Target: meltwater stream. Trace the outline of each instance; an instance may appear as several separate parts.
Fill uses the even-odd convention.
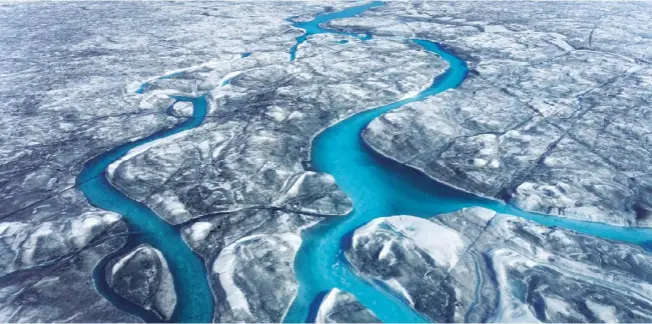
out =
[[[292,23],[294,27],[304,30],[304,33],[300,36],[296,38],[296,44],[290,48],[290,61],[294,61],[296,57],[296,53],[300,45],[306,41],[311,35],[327,33],[356,37],[362,40],[367,40],[372,38],[371,33],[357,34],[356,33],[344,32],[332,29],[325,28],[322,24],[331,20],[343,18],[352,17],[362,13],[369,9],[383,5],[383,2],[379,1],[374,1],[363,5],[347,8],[340,11],[328,12],[316,15],[314,18],[308,21],[295,21],[296,17],[289,18],[287,21]]]
[[[432,216],[443,211],[451,211],[480,203],[480,199],[470,196],[455,200],[456,195],[449,190],[439,190],[423,180],[423,176],[404,167],[397,169],[389,168],[384,160],[375,156],[362,141],[360,133],[370,121],[386,112],[412,102],[418,101],[459,85],[464,79],[468,71],[465,62],[444,51],[435,43],[425,40],[412,40],[424,49],[438,55],[450,63],[450,68],[427,88],[413,97],[384,106],[359,113],[325,130],[314,140],[311,158],[315,171],[330,173],[334,176],[339,186],[354,202],[353,213],[341,218],[331,218],[307,230],[302,234],[303,242],[295,261],[295,270],[299,284],[299,292],[284,321],[291,322],[313,321],[316,309],[324,293],[334,287],[351,293],[362,303],[370,309],[384,322],[423,322],[428,321],[396,297],[357,277],[343,258],[342,252],[349,242],[351,233],[357,228],[378,217],[405,214],[420,216]]]
[[[530,219],[548,226],[557,226],[596,236],[645,245],[647,239],[652,238],[652,230],[616,227],[524,212],[516,208],[456,190],[436,182],[419,172],[383,157],[371,150],[361,139],[360,133],[370,121],[386,112],[457,86],[464,80],[467,72],[466,63],[428,40],[411,40],[425,50],[438,55],[450,63],[449,71],[434,80],[431,86],[413,97],[391,104],[359,113],[325,130],[315,139],[312,149],[312,163],[315,170],[332,174],[340,187],[354,201],[354,210],[349,216],[328,219],[302,233],[303,242],[295,261],[295,270],[299,286],[298,294],[284,320],[288,322],[302,322],[314,320],[315,311],[325,293],[335,287],[351,293],[385,322],[423,322],[428,321],[396,296],[387,291],[378,283],[371,283],[357,276],[349,266],[343,256],[354,230],[377,217],[405,214],[427,217],[471,206],[480,206]],[[199,126],[206,115],[206,101],[204,97],[194,98],[177,97],[178,101],[191,101],[195,110],[192,117],[170,129],[160,131],[142,139],[121,145],[86,162],[76,181],[76,185],[94,206],[122,214],[129,230],[127,244],[98,264],[94,274],[97,289],[116,306],[147,321],[159,321],[153,313],[146,311],[115,294],[107,285],[104,276],[106,263],[114,257],[122,254],[140,244],[146,243],[160,250],[166,259],[172,273],[177,294],[177,304],[171,322],[208,322],[212,320],[214,303],[203,262],[183,241],[178,229],[166,222],[144,205],[131,199],[112,186],[105,177],[105,169],[133,148]],[[380,6],[383,2],[372,2],[364,5],[318,15],[311,21],[297,22],[292,18],[287,20],[305,31],[290,50],[290,61],[295,61],[297,48],[312,35],[330,33],[367,40],[373,37],[371,33],[357,34],[325,28],[321,25],[331,20],[358,15],[369,9]],[[137,91],[141,93],[150,85],[146,82]]]
[[[175,97],[177,101],[190,101],[193,105],[193,115],[185,121],[169,129],[162,130],[144,138],[121,145],[97,156],[86,162],[76,180],[76,186],[86,197],[91,204],[102,209],[119,213],[127,225],[129,233],[126,245],[122,248],[103,259],[95,268],[94,275],[96,286],[99,292],[121,310],[140,317],[149,322],[161,322],[154,314],[135,305],[113,292],[104,279],[106,263],[114,257],[122,255],[139,244],[146,243],[161,251],[165,258],[172,274],[177,295],[177,304],[171,322],[211,322],[214,308],[213,296],[207,280],[205,268],[202,260],[184,243],[179,230],[165,221],[143,204],[131,199],[110,184],[105,175],[105,171],[108,166],[125,155],[130,150],[144,144],[176,134],[199,126],[206,115],[207,109],[206,99],[202,96],[197,98]]]
[[[333,175],[338,185],[354,202],[354,211],[345,217],[328,219],[302,233],[303,242],[295,260],[295,271],[299,285],[298,293],[284,320],[286,322],[313,322],[320,303],[329,289],[336,288],[351,293],[383,322],[423,322],[429,320],[416,312],[403,300],[383,288],[382,284],[365,280],[357,276],[342,254],[350,244],[352,233],[361,226],[378,217],[406,214],[421,217],[429,217],[473,206],[479,206],[529,219],[548,226],[556,226],[595,236],[644,245],[652,236],[652,230],[618,227],[526,212],[505,204],[460,191],[435,181],[420,172],[379,155],[366,145],[360,135],[369,122],[389,111],[458,86],[466,77],[468,69],[464,61],[445,51],[435,43],[425,40],[411,40],[426,50],[437,55],[448,62],[450,67],[443,75],[436,77],[431,86],[413,97],[356,114],[323,131],[313,142],[311,156],[313,170]],[[321,32],[335,33],[331,30],[310,25],[303,37],[297,38],[297,44],[290,51],[292,62],[295,58],[298,45],[306,41],[308,36]],[[347,10],[337,12],[318,16],[319,24],[331,19],[346,17]],[[348,11],[353,16],[378,4],[374,2]],[[296,28],[305,28],[305,24],[294,23]]]

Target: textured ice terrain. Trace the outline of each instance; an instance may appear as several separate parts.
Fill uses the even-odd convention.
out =
[[[298,53],[298,62],[290,63],[285,55],[276,59],[264,57],[268,65],[259,68],[256,53],[244,59],[185,70],[182,76],[152,81],[150,88],[187,94],[186,85],[192,83],[209,92],[210,108],[207,119],[200,127],[154,143],[130,156],[128,160],[115,162],[110,168],[109,178],[114,185],[131,197],[143,202],[171,223],[178,224],[206,214],[235,210],[248,207],[272,207],[295,212],[322,215],[344,215],[350,211],[351,202],[336,186],[331,176],[305,171],[303,162],[308,159],[311,138],[326,126],[363,109],[392,102],[428,83],[432,76],[443,72],[443,64],[410,44],[379,40],[369,40],[346,51],[331,50],[332,36],[318,35]],[[214,89],[232,70],[241,71],[225,86]]]
[[[652,257],[639,247],[579,234],[571,231],[546,227],[514,216],[499,214],[487,209],[475,207],[429,219],[406,216],[396,216],[378,219],[356,231],[347,258],[360,273],[372,280],[380,281],[390,291],[400,296],[417,310],[437,322],[541,322],[646,322],[652,319],[650,292],[652,288],[651,272]]]
[[[0,223],[0,295],[0,320],[6,322],[31,322],[35,321],[54,322],[72,321],[77,322],[101,322],[106,321],[129,322],[138,321],[138,318],[128,315],[117,310],[93,288],[92,274],[95,266],[103,257],[123,245],[125,241],[126,229],[118,214],[98,210],[89,206],[79,192],[67,191],[63,193],[3,219]]]
[[[344,291],[334,288],[326,295],[320,305],[316,316],[315,323],[378,323],[380,322],[376,316],[357,301],[353,295]]]
[[[379,32],[400,36],[403,29],[438,40],[473,63],[471,74],[460,88],[388,114],[374,121],[364,132],[364,139],[380,153],[421,170],[431,177],[470,192],[508,201],[526,210],[603,223],[632,226],[650,226],[651,198],[649,176],[649,145],[647,137],[652,128],[646,121],[651,107],[650,94],[652,83],[649,53],[652,45],[649,35],[639,35],[641,30],[650,28],[649,3],[634,3],[616,7],[603,2],[595,12],[593,4],[567,3],[546,7],[529,3],[473,4],[474,10],[457,11],[470,4],[449,5],[441,3],[414,5],[393,3],[364,17],[338,21],[338,27],[374,28]],[[627,16],[633,11],[639,13],[633,17]]]
[[[318,220],[314,217],[266,209],[252,208],[236,212],[208,217],[184,228],[183,233],[185,239],[193,249],[206,259],[209,267],[209,281],[216,297],[215,321],[222,322],[279,322],[296,292],[297,285],[294,276],[293,264],[294,256],[301,242],[300,236],[296,234],[304,227],[313,224]]]
[[[218,3],[142,3],[134,2],[5,3],[0,6],[0,93],[3,126],[0,132],[0,200],[3,269],[0,281],[0,321],[26,321],[129,322],[140,320],[119,311],[96,291],[92,277],[94,268],[101,259],[125,243],[126,229],[119,216],[92,208],[74,186],[76,177],[85,161],[120,144],[140,138],[183,121],[190,113],[189,107],[177,104],[163,92],[145,86],[146,94],[136,94],[141,83],[182,69],[212,61],[225,62],[238,58],[245,52],[257,52],[262,58],[259,64],[263,65],[266,56],[286,59],[285,52],[298,34],[283,20],[291,15],[322,10],[309,4],[287,3],[280,7],[270,2],[259,11],[262,5]],[[266,42],[254,41],[266,37]]]
[[[315,14],[350,7],[354,3],[254,2],[33,2],[0,4],[0,166],[0,322],[134,322],[142,319],[119,310],[97,291],[92,275],[100,261],[123,246],[130,236],[120,215],[91,207],[75,186],[75,178],[87,160],[120,145],[177,125],[192,116],[192,106],[173,97],[206,95],[209,110],[202,126],[139,146],[107,169],[106,177],[117,188],[177,228],[189,246],[203,258],[215,302],[213,321],[280,322],[297,292],[293,260],[301,244],[301,231],[327,217],[343,217],[355,207],[330,174],[311,172],[310,149],[312,138],[326,127],[365,109],[383,105],[414,95],[447,68],[444,62],[403,38],[422,38],[440,42],[471,63],[473,71],[461,87],[375,119],[362,136],[378,152],[421,170],[433,178],[477,194],[503,199],[529,210],[618,225],[650,226],[649,117],[651,79],[649,3],[558,3],[422,3],[390,2],[359,17],[336,20],[327,25],[348,35],[318,34],[301,44],[292,63],[288,51],[301,33],[285,19],[310,20]],[[452,215],[435,222],[403,216],[375,220],[360,230],[352,261],[364,275],[381,278],[386,286],[432,320],[650,321],[648,257],[640,248],[539,226],[508,216],[488,216],[487,212],[475,212],[461,231]],[[142,246],[111,257],[102,277],[117,295],[168,320],[178,301],[166,260],[153,247]],[[378,320],[348,292],[333,290],[322,300],[317,317],[318,322],[369,322]],[[400,247],[404,263],[392,263]],[[401,243],[390,246],[376,236]]]
[[[172,315],[177,299],[173,284],[173,280],[166,261],[161,252],[147,245],[140,245],[126,255],[112,260],[107,265],[106,278],[108,285],[123,297],[148,310],[153,310],[161,320],[168,320]]]
[[[274,234],[292,237],[300,242],[298,231],[320,220],[314,216],[343,216],[352,209],[351,200],[340,191],[330,175],[306,171],[311,138],[326,126],[365,108],[360,102],[377,106],[395,101],[429,83],[433,75],[441,74],[445,67],[441,61],[408,43],[379,40],[369,40],[346,51],[328,50],[334,41],[333,37],[319,35],[303,46],[295,63],[288,62],[286,54],[277,59],[263,56],[267,66],[259,67],[256,52],[247,58],[219,64],[210,64],[185,70],[181,76],[152,81],[146,94],[152,91],[172,91],[187,95],[187,84],[198,84],[199,89],[207,92],[210,105],[207,119],[200,127],[150,144],[109,167],[108,179],[123,192],[148,206],[172,224],[183,224],[184,239],[207,261],[211,285],[216,297],[215,321],[281,321],[297,290],[292,268],[298,244],[281,253],[277,252],[278,238],[267,236]],[[250,244],[255,244],[257,257],[253,262],[265,262],[259,267],[238,268],[237,264],[246,263]]]

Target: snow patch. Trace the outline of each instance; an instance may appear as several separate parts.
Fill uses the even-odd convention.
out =
[[[597,303],[590,300],[586,300],[586,305],[600,320],[606,323],[616,323],[620,322],[616,316],[616,306],[610,306]]]
[[[213,228],[213,224],[209,222],[195,222],[190,228],[190,237],[192,241],[197,242],[205,239]]]
[[[126,264],[142,247],[140,247],[135,249],[125,256],[121,258],[112,266],[111,270],[112,276],[115,276]]]
[[[485,32],[494,33],[507,33],[511,32],[510,30],[505,27],[501,25],[486,25],[484,26],[484,30]]]
[[[241,74],[244,71],[235,71],[227,74],[219,81],[219,85],[223,87],[228,86],[230,86],[230,80],[235,77]]]
[[[120,165],[124,162],[140,154],[145,152],[153,147],[157,146],[160,144],[173,142],[177,139],[183,137],[190,130],[186,130],[170,136],[160,139],[142,144],[137,146],[130,150],[123,156],[119,159],[109,165],[106,170],[109,179],[113,178],[115,172]]]
[[[412,216],[391,216],[393,217],[378,218],[356,231],[354,235],[353,242],[354,246],[359,245],[359,239],[364,236],[371,237],[382,230],[382,226],[388,226],[394,231],[398,233],[402,236],[414,242],[416,246],[431,256],[438,266],[443,268],[448,272],[458,261],[460,255],[464,252],[466,245],[462,237],[455,231],[442,225],[432,222],[428,220]]]
[[[234,280],[233,275],[237,261],[236,249],[238,245],[257,237],[261,237],[265,235],[255,235],[246,237],[240,239],[223,249],[213,264],[212,271],[217,274],[218,274],[220,283],[225,292],[227,301],[229,304],[232,310],[241,310],[248,314],[251,314],[246,296],[244,294],[237,286]]]
[[[251,315],[248,300],[243,292],[236,284],[233,277],[239,260],[237,253],[238,246],[246,243],[249,241],[257,239],[264,239],[270,241],[274,241],[274,239],[279,239],[292,248],[296,252],[299,248],[301,244],[301,238],[297,235],[293,233],[285,233],[274,235],[261,234],[253,235],[241,238],[222,250],[216,259],[213,264],[212,271],[218,275],[220,283],[225,292],[227,301],[232,310],[239,310]],[[279,250],[288,249],[283,244],[279,244]]]

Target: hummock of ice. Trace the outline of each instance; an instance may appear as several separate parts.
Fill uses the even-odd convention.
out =
[[[428,219],[406,216],[395,216],[378,219],[354,232],[352,244],[346,255],[353,266],[366,278],[383,282],[388,290],[405,300],[418,311],[437,322],[599,322],[646,322],[652,320],[652,301],[649,296],[652,291],[652,257],[640,247],[584,235],[567,230],[550,228],[513,216],[496,213],[487,209],[474,207]]]
[[[115,258],[106,265],[106,279],[108,284],[117,294],[138,305],[145,309],[153,311],[161,320],[169,320],[173,313],[176,305],[177,299],[172,275],[169,270],[167,262],[159,250],[145,244],[137,247],[126,254]]]
[[[333,287],[324,298],[319,306],[315,320],[315,323],[380,323],[380,320],[371,311],[366,308],[351,294]]]

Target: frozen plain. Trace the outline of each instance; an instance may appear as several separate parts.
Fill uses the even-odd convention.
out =
[[[422,170],[431,177],[477,194],[505,200],[527,210],[608,224],[649,227],[650,191],[648,164],[649,148],[647,117],[650,104],[650,76],[649,38],[643,16],[649,13],[649,2],[622,5],[605,3],[590,11],[592,4],[564,3],[554,6],[538,6],[526,3],[497,6],[473,4],[494,19],[481,18],[476,10],[456,11],[470,3],[452,6],[436,3],[421,6],[435,6],[437,10],[427,10],[426,18],[409,8],[395,18],[395,24],[440,41],[473,63],[469,79],[457,89],[390,113],[371,124],[364,134],[365,140],[381,153]],[[359,28],[382,20],[381,32],[391,34],[389,19],[375,19],[374,14],[362,19],[337,22],[344,28],[347,23]],[[382,16],[382,10],[391,10],[392,17],[402,9],[386,7],[373,13]],[[633,12],[632,25],[624,24],[626,12]],[[526,16],[537,17],[531,21],[523,20]]]
[[[2,277],[2,321],[136,321],[140,319],[117,310],[96,292],[90,275],[98,260],[124,243],[126,230],[118,215],[92,208],[75,188],[75,177],[86,160],[113,147],[173,125],[187,118],[192,110],[167,95],[207,96],[209,111],[202,126],[158,141],[111,165],[106,175],[114,186],[180,229],[186,242],[205,259],[215,302],[214,321],[280,321],[297,290],[292,261],[301,243],[300,231],[328,216],[346,215],[354,206],[329,175],[307,171],[311,140],[320,130],[356,112],[395,101],[416,92],[447,67],[445,63],[396,38],[416,36],[437,41],[472,63],[472,71],[462,87],[405,107],[374,121],[364,133],[365,140],[379,152],[422,170],[435,179],[478,194],[507,200],[525,209],[626,226],[648,226],[646,111],[650,105],[649,36],[639,32],[649,20],[649,3],[605,5],[604,13],[576,4],[563,4],[559,7],[501,3],[499,13],[493,4],[421,4],[389,3],[357,17],[332,21],[331,28],[356,32],[373,31],[374,39],[340,44],[338,35],[316,35],[301,46],[295,62],[289,63],[287,51],[302,32],[290,27],[286,17],[308,18],[326,9],[315,3],[253,4],[209,3],[140,4],[128,3],[2,4],[3,36],[2,84],[3,116],[2,145],[0,173],[3,256],[8,261]],[[571,309],[573,317],[535,316],[527,320],[628,320],[645,318],[617,313],[619,305],[605,305],[599,300],[588,306],[599,310],[587,315]],[[472,307],[491,313],[497,297],[488,296]],[[635,247],[597,239],[602,244],[648,257]],[[648,285],[649,277],[632,274],[635,285]],[[540,297],[560,307],[575,301]],[[650,301],[645,295],[634,303],[649,310]],[[144,80],[149,80],[141,95],[134,92]],[[491,289],[509,292],[510,286],[503,283]],[[605,292],[623,295],[622,285]],[[330,301],[349,298],[332,292]],[[491,319],[486,314],[470,320]],[[334,4],[342,9],[354,3]],[[606,312],[616,317],[595,317]],[[319,313],[329,312],[325,304]]]

